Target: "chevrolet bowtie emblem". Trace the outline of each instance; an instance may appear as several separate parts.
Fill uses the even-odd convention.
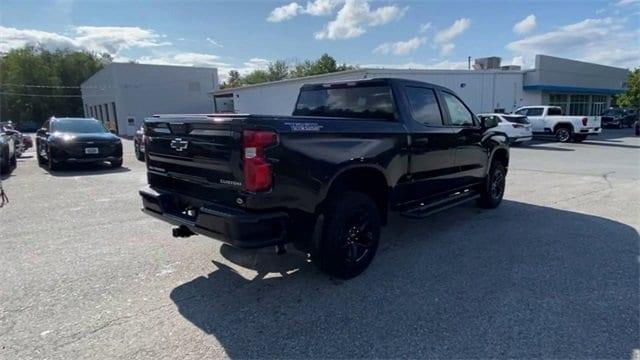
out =
[[[171,148],[172,148],[179,152],[183,151],[188,148],[189,142],[180,138],[175,138],[177,139],[173,139],[170,144]]]

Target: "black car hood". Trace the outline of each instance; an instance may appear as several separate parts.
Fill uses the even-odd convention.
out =
[[[54,133],[52,136],[53,138],[65,140],[71,142],[106,142],[110,141],[113,142],[120,140],[116,135],[109,133]]]

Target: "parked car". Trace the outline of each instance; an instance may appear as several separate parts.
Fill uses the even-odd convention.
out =
[[[478,114],[479,119],[482,120],[488,118],[492,118],[498,125],[494,128],[490,129],[500,131],[506,134],[509,144],[514,145],[523,143],[532,139],[532,129],[531,125],[525,116],[499,113],[487,113],[485,114]]]
[[[527,106],[516,109],[515,114],[526,116],[532,125],[532,130],[535,135],[553,135],[560,142],[568,142],[572,140],[576,142],[584,141],[590,135],[599,135],[602,131],[600,117],[596,116],[564,116],[561,107],[551,106]]]
[[[49,170],[54,170],[64,163],[90,163],[109,162],[114,167],[120,167],[122,163],[122,144],[120,138],[108,131],[99,120],[91,118],[52,118],[43,124],[42,128],[36,132],[36,151],[39,164],[48,166]]]
[[[25,150],[23,142],[23,136],[21,132],[16,131],[10,123],[0,123],[0,131],[4,132],[7,136],[11,136],[13,138],[15,149],[15,153],[16,157],[21,157]]]
[[[144,126],[141,126],[136,132],[134,138],[134,147],[136,159],[140,161],[145,161],[145,157],[144,153],[145,149],[144,140],[145,137],[144,132]]]
[[[4,131],[4,127],[0,126],[0,175],[5,175],[10,173],[17,165],[17,158],[15,140],[13,135],[9,134]]]
[[[615,127],[620,128],[627,127],[631,128],[637,119],[637,111],[633,109],[615,108],[610,108],[601,114],[602,127]]]
[[[370,79],[364,80],[302,86],[292,117],[230,114],[194,115],[158,115],[145,120],[148,187],[140,190],[144,212],[175,225],[173,235],[179,237],[203,234],[241,248],[274,246],[282,252],[284,243],[292,242],[297,248],[307,252],[321,269],[336,277],[351,278],[364,271],[373,259],[378,247],[381,226],[386,224],[388,211],[396,211],[413,218],[422,218],[434,212],[474,199],[484,208],[497,208],[503,196],[509,160],[509,148],[504,134],[492,130],[497,124],[491,119],[479,120],[453,91],[436,85],[401,79]]]

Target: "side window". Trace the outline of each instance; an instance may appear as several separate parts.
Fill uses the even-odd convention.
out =
[[[551,116],[561,116],[562,114],[562,109],[560,108],[553,108],[553,107],[548,109],[548,115]]]
[[[417,121],[425,125],[436,126],[441,126],[443,125],[441,112],[436,97],[435,92],[431,89],[415,87],[406,87],[405,90],[410,106],[413,118]]]
[[[473,116],[468,110],[462,102],[454,95],[447,92],[442,92],[443,97],[449,111],[450,119],[452,125],[457,126],[473,126],[474,124]]]
[[[527,114],[527,116],[542,116],[543,114],[543,108],[529,108]]]
[[[526,116],[527,114],[527,110],[529,109],[521,109],[515,112],[515,113],[519,115],[523,115]]]

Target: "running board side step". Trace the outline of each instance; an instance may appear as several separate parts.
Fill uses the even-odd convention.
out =
[[[410,218],[419,219],[423,218],[438,212],[461,204],[479,198],[480,194],[474,190],[467,189],[467,190],[458,192],[442,199],[407,210],[400,213],[402,216]]]

